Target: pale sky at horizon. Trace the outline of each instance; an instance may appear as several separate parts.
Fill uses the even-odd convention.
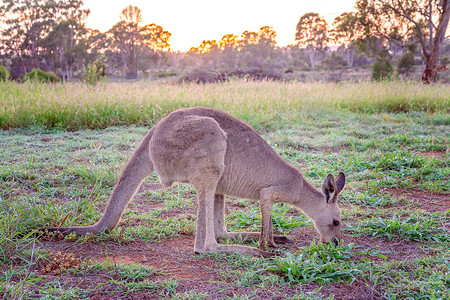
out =
[[[356,0],[279,0],[275,1],[265,0],[231,0],[218,2],[209,0],[192,0],[188,1],[176,0],[149,1],[141,0],[84,0],[84,7],[90,9],[90,14],[86,22],[89,28],[97,29],[103,32],[108,30],[119,21],[121,10],[130,4],[141,8],[143,20],[142,25],[154,23],[161,26],[172,34],[169,42],[173,51],[187,51],[192,47],[198,47],[203,40],[219,40],[226,34],[231,33],[240,36],[245,30],[252,31],[258,31],[261,26],[272,26],[277,34],[277,46],[284,46],[294,43],[296,25],[303,14],[310,12],[316,12],[330,24],[333,22],[334,18],[344,12],[352,11]]]

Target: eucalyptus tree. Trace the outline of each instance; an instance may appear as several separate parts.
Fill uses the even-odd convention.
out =
[[[296,30],[295,39],[300,47],[305,47],[310,59],[311,67],[315,69],[316,65],[322,60],[328,41],[329,43],[328,28],[327,22],[316,13],[311,12],[303,15],[300,19],[297,25]]]
[[[426,61],[426,65],[422,77],[423,83],[431,83],[435,77],[441,44],[445,38],[446,33],[450,17],[450,0],[357,0],[356,4],[358,20],[364,28],[367,37],[374,37],[385,42],[396,42],[404,46],[415,44],[419,44],[422,49],[422,53]]]
[[[146,62],[139,61],[142,57],[153,59],[164,50],[168,50],[170,46],[169,41],[171,34],[163,29],[163,27],[155,24],[141,25],[142,21],[142,13],[141,9],[135,6],[129,5],[123,9],[120,18],[122,20],[115,24],[107,33],[110,42],[108,48],[113,57],[119,55],[121,62],[121,67],[126,78],[131,79],[137,78],[138,66],[146,67]]]
[[[52,1],[40,0],[3,0],[0,4],[0,26],[2,30],[0,34],[0,52],[4,55],[15,61],[22,69],[24,73],[30,68],[37,68],[41,65],[46,49],[42,46],[41,41],[44,38],[52,31],[54,26],[64,21],[72,20],[77,23],[82,24],[89,14],[89,10],[83,8],[83,0],[56,0]]]

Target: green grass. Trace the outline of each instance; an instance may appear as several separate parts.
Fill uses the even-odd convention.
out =
[[[351,252],[354,248],[354,244],[349,244],[342,246],[338,246],[312,243],[311,246],[303,247],[300,253],[295,254],[287,253],[285,257],[275,257],[274,264],[269,266],[267,270],[275,271],[292,283],[307,283],[313,281],[321,283],[330,283],[336,281],[341,281],[352,282],[363,275],[364,271],[370,268],[370,263],[364,262],[356,263],[350,259],[355,254]]]
[[[0,202],[0,297],[7,299],[41,298],[46,299],[88,299],[99,292],[106,297],[142,297],[146,295],[162,299],[204,299],[217,295],[224,299],[282,298],[287,299],[342,299],[342,290],[369,291],[380,299],[445,299],[449,297],[450,210],[444,206],[450,194],[450,89],[448,85],[423,86],[412,82],[372,83],[289,83],[234,81],[215,85],[176,85],[145,83],[102,83],[94,87],[76,84],[0,83]],[[44,226],[91,224],[98,220],[122,168],[150,126],[172,109],[198,105],[211,106],[227,111],[253,125],[284,159],[300,169],[308,180],[319,187],[327,174],[345,171],[349,182],[338,200],[343,205],[344,243],[339,246],[317,244],[312,222],[289,205],[276,204],[272,211],[274,229],[294,240],[297,244],[274,250],[280,257],[269,259],[222,253],[196,255],[192,253],[195,228],[196,201],[194,188],[185,184],[179,184],[170,189],[156,189],[157,175],[150,176],[127,209],[118,228],[109,233],[94,236],[70,237],[65,241],[51,242],[34,236],[35,230]],[[136,247],[150,258],[141,265],[83,260],[83,265],[63,270],[60,275],[42,273],[41,269],[52,257],[47,244],[57,247],[82,257],[94,246],[108,253],[117,247],[133,252]],[[226,220],[229,231],[259,231],[261,219],[258,204],[244,199],[227,198],[228,214]],[[161,265],[168,264],[177,269],[204,264],[203,271],[217,272],[215,278],[196,274],[187,280],[172,277],[172,268],[155,268],[152,248],[171,243],[176,247],[187,239],[193,242],[181,245],[180,256],[158,258]],[[257,241],[245,244],[257,247]],[[200,284],[195,277],[204,276]],[[225,243],[242,243],[234,240]]]
[[[395,216],[391,218],[374,218],[349,229],[351,231],[360,235],[369,235],[373,237],[387,237],[390,241],[394,238],[400,238],[409,241],[435,241],[439,242],[450,241],[450,235],[448,231],[442,231],[442,225],[450,226],[449,220],[446,220],[447,224],[439,224],[436,220],[425,218],[427,217],[419,218],[411,217],[406,219]]]
[[[261,217],[258,206],[251,206],[248,211],[237,209],[231,209],[227,217],[227,227],[232,231],[239,231],[243,230],[248,231],[258,231],[261,221]],[[312,226],[312,222],[306,217],[302,215],[293,217],[288,215],[290,206],[281,203],[274,206],[272,210],[272,220],[274,229],[281,233],[289,231],[301,226]]]

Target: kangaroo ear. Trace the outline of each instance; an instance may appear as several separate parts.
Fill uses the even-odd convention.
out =
[[[346,177],[344,173],[343,172],[339,172],[339,173],[335,180],[335,183],[337,190],[338,195],[343,189],[345,186],[346,181]]]
[[[337,193],[337,188],[335,183],[334,178],[332,174],[328,174],[324,181],[322,185],[322,192],[324,196],[327,203],[331,202],[329,201],[334,202],[336,199]]]

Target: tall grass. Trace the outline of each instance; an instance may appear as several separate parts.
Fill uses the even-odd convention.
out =
[[[103,83],[94,87],[79,83],[65,84],[49,84],[28,82],[24,84],[9,82],[0,83],[0,128],[5,129],[20,127],[28,127],[61,128],[71,130],[82,128],[103,128],[114,125],[133,124],[140,125],[153,124],[172,110],[182,107],[203,106],[212,107],[226,111],[242,119],[249,120],[249,112],[254,123],[262,124],[289,120],[296,117],[303,112],[322,110],[332,111],[341,110],[359,111],[365,113],[423,111],[448,113],[450,109],[450,85],[438,84],[426,86],[415,82],[349,83],[248,82],[242,81],[233,81],[225,83],[200,85],[192,84],[175,85],[158,82]]]

